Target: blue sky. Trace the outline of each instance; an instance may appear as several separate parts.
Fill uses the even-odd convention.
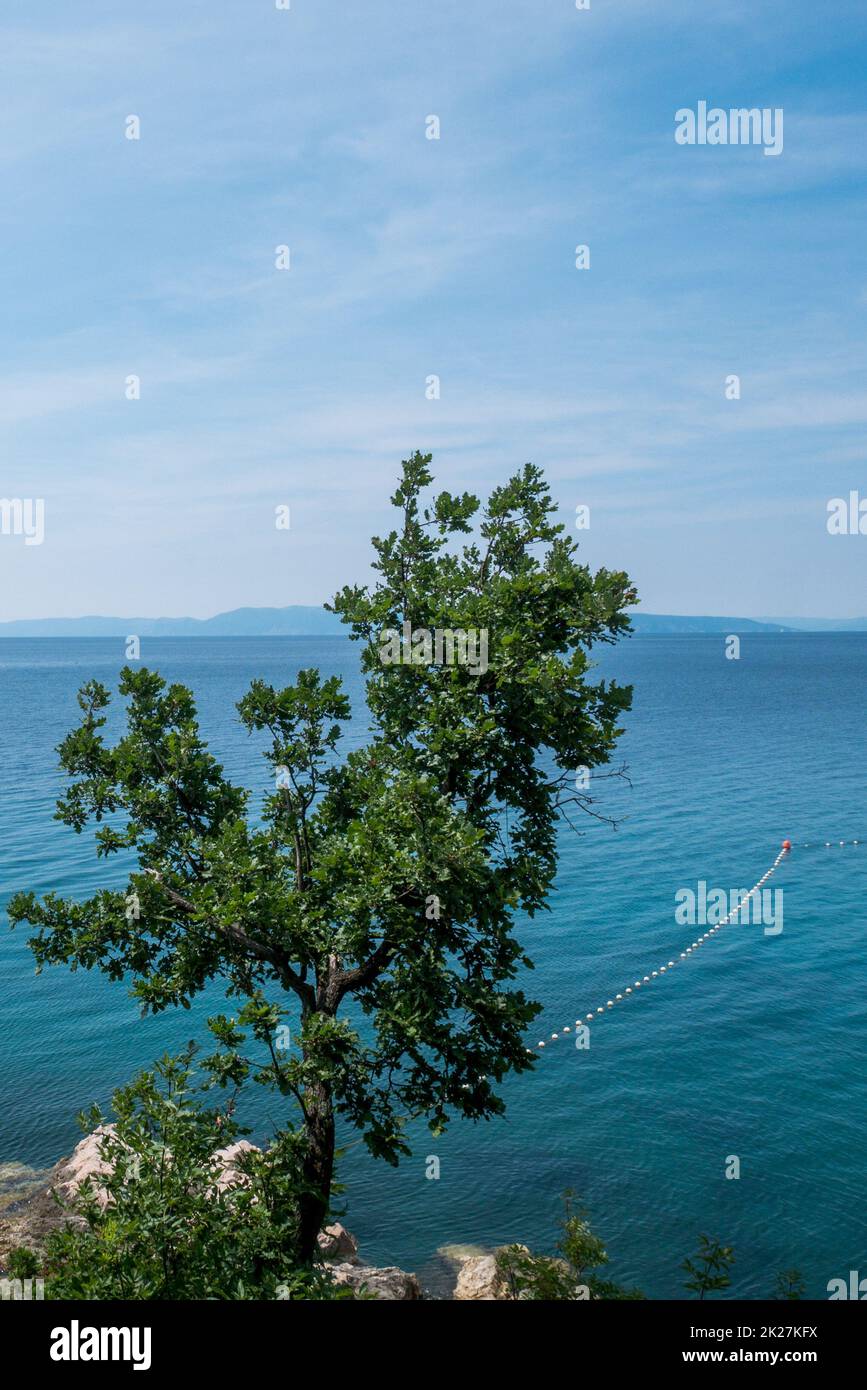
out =
[[[0,534],[0,619],[96,613],[205,616],[235,606],[322,602],[342,583],[367,577],[370,534],[389,526],[387,499],[400,459],[416,448],[432,450],[439,484],[483,493],[528,459],[545,467],[568,522],[579,503],[591,506],[591,529],[580,534],[586,560],[630,571],[650,612],[851,616],[867,611],[867,536],[828,536],[827,499],[867,487],[867,181],[867,8],[776,0],[592,0],[589,12],[566,0],[293,0],[287,12],[267,0],[148,0],[147,6],[90,0],[49,7],[8,0],[3,11],[0,396],[1,496],[45,499],[45,543]],[[674,143],[675,110],[698,104],[784,108],[784,151],[775,159],[755,147],[685,147]],[[127,401],[123,385],[129,373],[141,376],[141,400]],[[292,531],[275,530],[276,505],[291,506]],[[277,245],[291,246],[291,271],[274,269]],[[575,270],[576,244],[590,244],[590,270]],[[740,375],[741,400],[725,400],[725,378]],[[127,115],[140,116],[141,140],[125,139]],[[441,399],[425,399],[428,375],[441,376]],[[425,118],[439,116],[441,139],[425,139]]]

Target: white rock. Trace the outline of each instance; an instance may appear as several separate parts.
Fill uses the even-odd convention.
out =
[[[110,1124],[100,1126],[80,1141],[69,1158],[59,1165],[54,1186],[67,1200],[73,1196],[88,1177],[95,1180],[97,1187],[97,1200],[102,1207],[107,1203],[107,1193],[98,1180],[106,1174],[108,1166],[100,1153],[100,1145],[105,1136],[114,1133],[115,1125]],[[217,1169],[216,1188],[221,1191],[247,1179],[237,1168],[237,1161],[242,1153],[254,1151],[257,1147],[245,1139],[215,1151],[213,1157]]]
[[[55,1187],[62,1196],[68,1199],[72,1197],[87,1178],[100,1179],[108,1170],[108,1166],[100,1154],[100,1144],[106,1135],[115,1133],[113,1124],[99,1126],[79,1142],[68,1159],[62,1161],[58,1167]],[[107,1194],[97,1181],[97,1200],[103,1207],[107,1201]]]
[[[421,1298],[421,1290],[416,1276],[394,1267],[375,1268],[356,1263],[343,1263],[330,1266],[330,1272],[336,1281],[359,1292],[366,1291],[378,1300],[389,1301],[417,1300]]]
[[[469,1258],[464,1261],[460,1268],[454,1293],[454,1299],[464,1301],[487,1301],[502,1300],[508,1297],[505,1291],[497,1269],[496,1259],[493,1253]]]
[[[244,1153],[257,1151],[257,1147],[246,1140],[240,1140],[222,1149],[216,1150],[213,1156],[214,1162],[219,1168],[216,1184],[217,1189],[221,1191],[225,1190],[231,1186],[248,1183],[249,1179],[237,1166],[238,1159]]]

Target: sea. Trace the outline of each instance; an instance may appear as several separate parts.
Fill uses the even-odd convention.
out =
[[[438,1139],[417,1123],[410,1132],[414,1155],[393,1169],[342,1132],[342,1215],[368,1261],[414,1270],[434,1289],[445,1276],[449,1247],[490,1248],[515,1241],[551,1253],[559,1240],[564,1192],[572,1191],[609,1252],[608,1276],[658,1299],[685,1297],[683,1264],[704,1234],[734,1249],[729,1297],[768,1298],[780,1270],[799,1269],[810,1298],[826,1298],[828,1280],[867,1272],[867,723],[867,634],[743,634],[738,659],[728,658],[724,635],[634,636],[596,650],[597,677],[633,684],[634,700],[610,775],[591,774],[592,809],[561,829],[559,870],[549,912],[517,921],[517,933],[534,966],[520,983],[545,1008],[526,1040],[538,1058],[533,1070],[504,1084],[505,1116],[479,1124],[458,1120]],[[95,1101],[109,1107],[112,1091],[161,1054],[206,1037],[204,1019],[225,1006],[217,985],[184,1009],[142,1020],[125,984],[57,965],[36,976],[25,927],[11,931],[3,910],[0,933],[0,1174],[48,1168],[81,1138],[75,1114]],[[77,720],[76,691],[91,677],[113,686],[126,659],[123,639],[49,639],[0,641],[0,910],[17,889],[82,897],[126,882],[122,863],[96,859],[91,832],[77,835],[52,817],[62,786],[55,747]],[[271,784],[260,741],[240,727],[235,706],[254,678],[285,686],[306,666],[341,677],[354,707],[344,746],[364,744],[368,728],[357,648],[348,638],[144,638],[141,662],[195,692],[204,736],[230,776],[259,793]],[[677,922],[685,891],[749,889],[772,864],[785,837],[793,846],[767,886],[782,891],[783,930],[733,922],[682,959],[680,953],[707,929]],[[282,1118],[279,1097],[267,1094],[249,1108],[253,1138],[261,1142]],[[575,1023],[593,1012],[594,1022],[576,1047]],[[606,1001],[633,989],[610,1011]],[[672,958],[677,968],[652,976]]]

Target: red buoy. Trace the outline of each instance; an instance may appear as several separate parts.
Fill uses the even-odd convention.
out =
[[[790,851],[792,846],[791,847],[791,842],[789,839],[785,839],[782,843],[782,849],[786,851]]]

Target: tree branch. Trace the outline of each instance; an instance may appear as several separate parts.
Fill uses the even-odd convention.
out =
[[[336,993],[335,1008],[347,993],[356,991],[372,983],[388,964],[395,949],[393,943],[387,940],[383,940],[368,960],[362,965],[347,971],[339,971],[332,982],[332,987]]]
[[[294,969],[285,953],[262,943],[249,936],[238,923],[227,925],[211,923],[222,933],[253,956],[272,965],[284,980],[288,982],[302,1000],[311,1005],[315,1002],[313,990]],[[195,914],[198,910],[195,904],[165,883],[157,870],[149,868],[143,871],[153,877],[170,901],[184,912]]]

